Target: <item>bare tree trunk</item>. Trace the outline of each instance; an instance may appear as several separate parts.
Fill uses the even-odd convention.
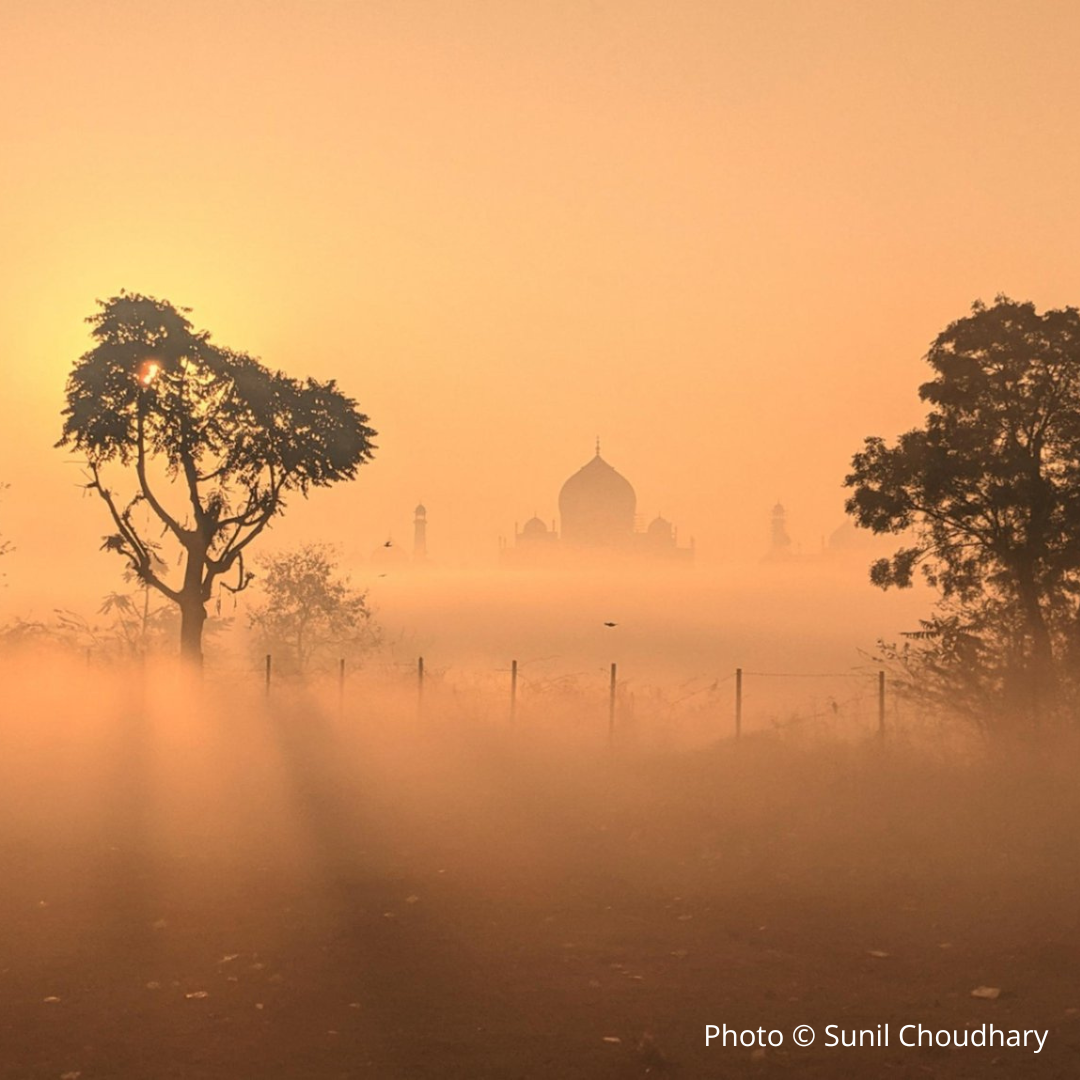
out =
[[[1028,695],[1032,705],[1032,718],[1036,725],[1040,724],[1046,706],[1053,703],[1057,690],[1052,639],[1040,602],[1032,574],[1025,567],[1019,576],[1019,589],[1021,601],[1032,642],[1032,664],[1029,673]]]
[[[148,625],[149,619],[150,597],[150,584],[143,583],[144,600],[139,641],[139,649],[144,658],[147,652]]]
[[[202,592],[203,553],[196,548],[188,548],[185,573],[180,602],[181,614],[181,659],[193,667],[201,669],[203,663],[202,642],[202,632],[207,617]]]
[[[194,667],[201,668],[203,663],[202,642],[202,631],[207,616],[201,598],[196,598],[193,602],[185,598],[181,605],[181,658]]]

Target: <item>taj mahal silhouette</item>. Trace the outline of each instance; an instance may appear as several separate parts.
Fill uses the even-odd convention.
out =
[[[564,482],[558,496],[559,528],[553,520],[550,527],[536,514],[519,529],[516,524],[512,543],[500,540],[500,558],[509,565],[533,565],[566,561],[598,555],[621,555],[688,562],[694,557],[694,542],[681,548],[674,525],[659,514],[643,529],[639,525],[636,493],[631,483],[601,456],[598,438],[594,457]]]

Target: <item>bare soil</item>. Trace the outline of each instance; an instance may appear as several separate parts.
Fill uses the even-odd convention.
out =
[[[959,765],[907,748],[753,740],[692,752],[645,756],[628,747],[561,749],[520,729],[405,724],[392,732],[372,718],[328,719],[310,710],[220,721],[218,739],[168,737],[135,713],[72,743],[23,736],[4,745],[5,817],[0,829],[0,1075],[10,1079],[410,1078],[865,1077],[1074,1077],[1080,1074],[1080,853],[1075,756],[1062,751]],[[1049,1029],[1045,1050],[901,1048],[895,1033],[905,1022],[950,1029],[990,1022],[1003,1029]],[[784,1046],[766,1051],[705,1045],[705,1026],[783,1031]],[[825,1024],[865,1030],[889,1023],[893,1045],[841,1050],[823,1046]],[[790,1031],[800,1023],[818,1029],[812,1048],[794,1048]],[[1002,989],[995,1001],[970,996],[982,984]]]

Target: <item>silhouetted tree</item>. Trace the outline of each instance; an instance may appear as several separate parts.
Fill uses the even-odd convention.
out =
[[[244,552],[284,508],[287,495],[349,479],[372,454],[374,433],[352,399],[343,394],[333,381],[297,380],[266,368],[250,356],[215,345],[207,332],[195,330],[183,311],[152,297],[123,293],[99,304],[101,310],[89,318],[95,345],[75,365],[68,379],[61,446],[71,446],[87,456],[90,478],[87,486],[103,499],[115,529],[102,546],[123,556],[137,577],[178,605],[181,616],[181,654],[191,661],[202,662],[202,628],[215,581],[236,574],[231,590],[242,590],[251,578],[244,568]],[[137,526],[133,511],[142,504],[181,548],[182,581],[169,584],[144,527]],[[120,499],[106,481],[104,470],[110,463],[129,467],[134,473],[133,495]]]
[[[916,566],[941,594],[942,607],[913,637],[925,660],[957,675],[983,670],[989,692],[1028,701],[1035,717],[1071,682],[1080,624],[1080,314],[1072,307],[1038,314],[1033,305],[999,297],[991,308],[976,302],[970,315],[951,324],[936,338],[926,357],[935,375],[918,390],[930,409],[924,425],[904,434],[892,445],[877,437],[868,438],[844,484],[854,490],[845,507],[859,525],[879,533],[910,534],[911,542],[871,567],[871,581],[882,588],[910,586]]]
[[[250,613],[249,624],[256,632],[261,650],[275,654],[283,671],[304,675],[314,663],[361,655],[376,647],[380,640],[379,631],[373,620],[366,593],[351,586],[348,577],[340,573],[333,549],[326,544],[308,543],[297,549],[265,557],[261,562],[267,571],[259,582],[264,601]]]
[[[100,655],[132,658],[165,652],[176,639],[181,627],[181,615],[177,606],[160,597],[151,586],[140,582],[137,588],[111,592],[103,598],[96,614],[107,620],[102,624],[81,619],[90,644]],[[232,618],[222,616],[220,593],[214,613],[210,613],[204,623],[203,642],[216,641],[232,624]],[[137,577],[128,569],[123,577],[130,584]]]

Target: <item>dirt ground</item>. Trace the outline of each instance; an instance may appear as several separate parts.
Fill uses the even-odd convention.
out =
[[[761,738],[665,755],[565,744],[501,724],[467,725],[405,715],[331,715],[302,704],[192,718],[181,706],[164,718],[109,700],[89,719],[9,712],[0,741],[0,1075],[6,1078],[191,1080],[237,1078],[632,1078],[648,1076],[1074,1077],[1080,1074],[1080,803],[1076,755],[1061,751],[955,763],[916,748]],[[902,1048],[896,1033],[907,1022],[950,1031],[968,1026],[1048,1030],[1045,1049]],[[706,1024],[782,1031],[784,1045],[764,1051],[705,1045]],[[889,1023],[890,1047],[826,1048],[825,1025],[870,1030]],[[797,1049],[790,1034],[801,1023],[817,1029],[814,1046]],[[996,1001],[971,997],[977,986],[1001,988]]]

